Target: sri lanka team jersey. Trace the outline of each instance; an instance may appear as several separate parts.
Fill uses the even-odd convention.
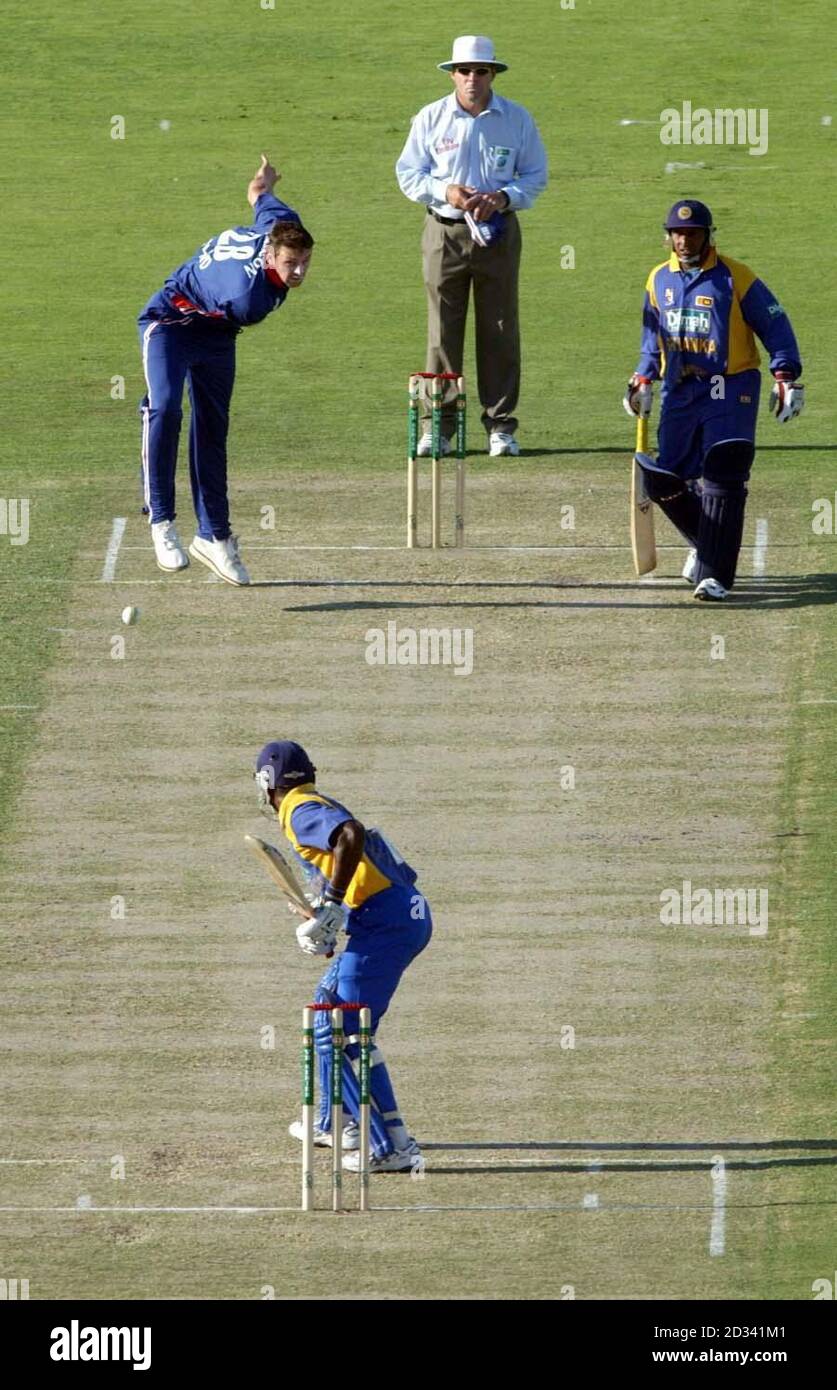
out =
[[[329,882],[332,876],[334,857],[329,841],[335,830],[353,818],[350,811],[338,802],[320,793],[312,782],[293,789],[284,796],[279,809],[278,817],[282,828],[296,854]],[[412,890],[418,876],[379,831],[370,827],[366,832],[363,854],[352,878],[345,896],[345,904],[351,912],[360,909],[374,897],[391,889]]]
[[[235,330],[258,323],[285,301],[287,290],[279,278],[264,266],[264,251],[267,233],[276,221],[300,221],[297,213],[270,193],[263,193],[254,205],[255,219],[253,226],[231,228],[209,239],[193,256],[174,271],[145,307],[140,317],[176,321],[182,318],[210,320]]]
[[[652,379],[662,378],[666,387],[676,386],[683,377],[732,374],[759,368],[758,337],[770,354],[770,370],[788,370],[796,377],[802,372],[799,351],[787,314],[764,283],[745,265],[712,250],[696,276],[682,271],[675,254],[652,270],[646,283],[640,356],[637,373]]]

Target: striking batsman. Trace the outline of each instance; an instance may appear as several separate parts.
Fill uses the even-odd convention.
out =
[[[348,943],[322,976],[313,1002],[326,1004],[361,1003],[370,1007],[373,1039],[405,969],[429,942],[433,930],[429,904],[415,886],[417,874],[377,829],[365,829],[346,807],[316,789],[316,771],[307,754],[296,742],[270,741],[258,754],[255,774],[262,809],[272,808],[294,852],[311,874],[313,868],[320,894],[317,914],[297,929],[298,944],[308,954],[333,956],[339,930],[346,931]],[[421,1160],[420,1149],[401,1119],[389,1074],[380,1050],[373,1043],[371,1074],[371,1172],[413,1171]],[[358,1057],[358,1039],[349,1037],[345,1051],[344,1092],[346,1106],[353,1120],[343,1131],[343,1167],[352,1171],[359,1167],[359,1086],[351,1062]],[[317,1011],[315,1029],[320,1081],[320,1111],[315,1130],[315,1143],[330,1146],[330,1023],[328,1011]],[[302,1124],[296,1120],[288,1130],[294,1138],[303,1139]]]
[[[158,566],[168,573],[186,568],[190,563],[175,526],[175,470],[182,415],[183,382],[188,381],[192,409],[189,439],[189,470],[198,530],[188,552],[233,586],[251,582],[231,531],[227,487],[227,437],[235,368],[235,339],[241,328],[258,323],[285,301],[288,290],[303,284],[315,242],[294,211],[271,193],[279,175],[264,154],[259,167],[248,187],[247,198],[256,215],[252,226],[230,228],[211,238],[186,262],[173,272],[142,310],[138,322],[147,392],[141,404],[143,492]]]
[[[651,271],[646,284],[639,365],[629,382],[623,403],[627,412],[647,418],[652,409],[652,381],[662,379],[657,461],[638,453],[647,492],[692,546],[682,576],[695,585],[695,599],[722,601],[733,586],[742,536],[748,481],[755,451],[755,432],[761,381],[756,336],[770,353],[769,366],[774,379],[769,405],[780,424],[801,413],[804,400],[799,349],[787,315],[770,290],[747,266],[715,250],[711,212],[704,204],[691,200],[674,203],[664,224],[672,255]]]

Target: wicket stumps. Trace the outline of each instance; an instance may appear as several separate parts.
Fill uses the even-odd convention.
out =
[[[344,1004],[338,1007],[327,1004],[311,1004],[303,1009],[302,1036],[302,1113],[303,1135],[302,1176],[302,1210],[309,1211],[314,1208],[314,1147],[315,1060],[314,1017],[316,1012],[329,1012],[331,1024],[331,1114],[332,1164],[332,1210],[339,1213],[343,1208],[343,1177],[342,1160],[343,1112],[344,1012],[357,1012],[359,1049],[358,1068],[359,1100],[359,1211],[369,1211],[369,1176],[371,1149],[370,1115],[371,1025],[371,1009],[360,1004]]]
[[[412,549],[418,545],[418,472],[417,468],[422,380],[429,383],[431,415],[431,545],[435,549],[441,545],[442,441],[442,408],[446,381],[456,381],[456,411],[454,544],[459,547],[464,544],[465,462],[467,401],[464,377],[451,373],[438,374],[422,372],[411,374],[408,381],[407,546]]]

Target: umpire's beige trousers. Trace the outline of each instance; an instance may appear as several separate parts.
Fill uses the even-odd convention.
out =
[[[520,348],[518,294],[521,236],[517,215],[509,213],[504,236],[492,247],[481,248],[473,243],[466,223],[444,224],[427,215],[422,239],[423,271],[428,300],[428,337],[426,371],[462,374],[468,295],[473,284],[477,381],[483,423],[487,431],[496,429],[513,433],[519,424],[515,415],[520,389]],[[455,433],[455,389],[446,392],[442,428],[449,439]]]

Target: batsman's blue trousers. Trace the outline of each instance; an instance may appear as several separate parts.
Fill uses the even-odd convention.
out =
[[[754,444],[761,382],[760,373],[754,369],[723,377],[724,398],[716,400],[711,378],[687,378],[675,387],[664,389],[661,400],[661,414],[658,433],[658,466],[676,474],[685,481],[702,476],[704,460],[714,445],[733,440],[746,440]]]
[[[432,935],[432,922],[429,907],[424,899],[424,911],[419,921],[407,916],[394,918],[392,925],[382,925],[366,928],[353,922],[346,947],[321,978],[315,994],[315,1002],[338,1005],[342,1002],[361,1003],[370,1007],[373,1039],[406,967],[424,950]],[[378,1047],[374,1044],[371,1074],[371,1130],[373,1153],[380,1155],[402,1145],[406,1135],[388,1070]],[[331,1070],[330,1065],[330,1015],[326,1012],[318,1012],[315,1019],[315,1039],[319,1057],[320,1097],[319,1126],[327,1131],[330,1123]],[[347,1110],[357,1118],[359,1095],[357,1079],[350,1064],[358,1055],[357,1042],[351,1042],[346,1045],[343,1083]],[[395,888],[379,895],[395,904],[400,897],[405,905],[417,896],[407,890]],[[345,1017],[346,1032],[350,1035],[357,1031],[357,1016],[353,1013]]]
[[[191,410],[189,437],[189,473],[198,533],[202,538],[224,540],[230,535],[227,487],[227,441],[230,402],[235,378],[235,331],[194,318],[162,319],[146,316],[144,311],[138,322],[147,391],[140,408],[142,420],[142,466],[144,499],[152,523],[175,518],[175,472],[182,417],[183,384],[188,381]]]

